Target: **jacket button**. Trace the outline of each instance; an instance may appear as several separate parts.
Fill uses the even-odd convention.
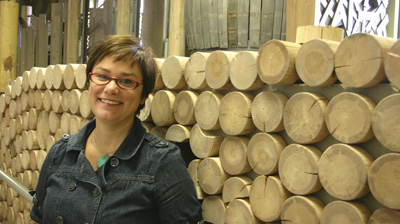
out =
[[[63,224],[63,218],[60,216],[58,216],[57,219],[57,224]]]
[[[93,192],[93,194],[95,197],[99,196],[100,192],[99,188],[95,188]]]
[[[119,160],[116,158],[112,158],[110,161],[110,165],[113,167],[117,167],[119,164]]]
[[[77,186],[76,183],[71,183],[68,187],[69,192],[70,191],[73,191],[76,187]]]
[[[65,134],[62,136],[62,140],[65,142],[67,142],[70,138],[71,136],[69,134]]]

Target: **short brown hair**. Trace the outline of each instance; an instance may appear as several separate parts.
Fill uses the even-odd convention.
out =
[[[113,56],[115,61],[119,61],[126,60],[131,63],[131,68],[135,63],[139,63],[139,67],[141,71],[143,78],[143,89],[141,97],[142,99],[146,99],[151,92],[152,92],[154,88],[157,70],[157,66],[154,59],[154,55],[151,48],[143,46],[143,44],[141,40],[130,35],[111,35],[106,38],[97,44],[91,49],[89,49],[89,57],[86,68],[86,76],[90,73],[95,65],[106,57],[109,56]],[[141,104],[136,112],[137,114],[145,106]]]

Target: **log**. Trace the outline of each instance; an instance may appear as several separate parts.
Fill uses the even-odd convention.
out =
[[[62,108],[64,112],[68,112],[71,110],[69,109],[70,105],[69,98],[70,90],[64,90],[62,93],[62,103],[61,101]]]
[[[16,107],[16,102],[15,100],[11,100],[9,104],[8,110],[10,118],[12,119],[15,118],[16,114],[17,114]]]
[[[32,186],[34,186],[36,188],[39,176],[39,171],[35,170],[33,170],[32,173]]]
[[[287,133],[291,139],[298,143],[305,144],[320,142],[329,135],[329,133],[325,123],[325,113],[328,102],[325,97],[319,94],[313,93],[303,92],[299,92],[291,97],[287,102],[285,107],[283,120],[285,129]]]
[[[154,90],[158,90],[161,89],[165,86],[162,79],[162,74],[161,76],[163,64],[165,60],[164,58],[154,58],[157,65],[157,70],[155,83]]]
[[[223,201],[220,195],[217,195],[213,196],[206,196],[202,203],[202,213],[203,219],[213,223],[216,224],[225,224],[226,218],[226,205]]]
[[[291,193],[285,189],[280,180],[278,176],[268,176],[261,175],[256,178],[253,182],[250,193],[249,201],[250,201],[251,208],[257,218],[265,222],[270,222],[279,220],[283,203],[291,196]]]
[[[205,73],[206,81],[209,87],[213,89],[228,89],[232,87],[229,76],[230,72],[230,64],[234,57],[238,53],[234,52],[224,51],[217,50],[212,52],[208,58],[206,62]]]
[[[177,122],[182,125],[194,125],[196,122],[194,113],[195,107],[196,102],[198,98],[198,93],[191,91],[180,91],[176,96],[173,107],[174,116]]]
[[[199,96],[196,102],[195,109],[195,116],[197,123],[202,129],[207,130],[215,130],[220,129],[219,117],[218,113],[222,97],[224,96],[222,94],[218,92],[204,91]]]
[[[60,113],[64,112],[62,105],[62,100],[63,92],[56,90],[54,91],[53,92],[51,106],[52,104],[52,111],[55,113]]]
[[[47,89],[52,90],[54,89],[53,80],[53,70],[55,66],[56,65],[50,65],[46,67],[45,76],[45,85]]]
[[[194,184],[195,189],[196,191],[197,199],[202,200],[205,198],[205,195],[201,188],[199,184],[198,173],[198,169],[200,164],[202,160],[200,159],[194,159],[188,164],[188,168],[187,169],[189,173]]]
[[[372,117],[372,129],[375,136],[378,141],[386,148],[392,151],[396,152],[400,152],[400,134],[397,128],[399,127],[400,116],[398,112],[400,107],[400,94],[396,93],[398,94],[393,94],[386,97],[379,102],[374,111]]]
[[[199,183],[202,190],[206,193],[210,195],[221,194],[222,192],[223,186],[225,182],[230,176],[230,175],[225,172],[222,167],[221,163],[220,158],[216,157],[210,157],[203,159],[200,164],[198,169],[198,173]]]
[[[258,53],[253,51],[242,51],[237,53],[234,57],[230,63],[230,71],[229,76],[233,86],[240,90],[253,90],[261,88],[265,84],[260,78],[258,74],[257,67],[257,57]]]
[[[385,73],[387,78],[390,82],[393,85],[397,88],[400,89],[400,78],[398,74],[398,72],[400,68],[400,42],[398,39],[392,46],[386,56],[384,63],[384,67]]]
[[[24,92],[28,92],[30,88],[29,78],[30,76],[30,71],[24,71],[22,75],[22,88]]]
[[[158,126],[169,126],[175,123],[176,123],[173,112],[173,107],[177,92],[166,90],[158,90],[154,95],[154,96],[151,109],[151,116],[153,120],[154,123]]]
[[[21,97],[17,97],[15,101],[16,101],[16,111],[17,115],[15,116],[21,115],[23,111],[22,108],[22,101]]]
[[[22,153],[21,163],[24,170],[26,171],[31,170],[30,163],[30,152],[28,150],[24,150]]]
[[[247,157],[247,147],[249,140],[247,137],[229,136],[222,141],[219,154],[222,167],[228,174],[235,175],[243,174],[248,172],[251,170],[251,166],[249,164]]]
[[[219,111],[219,121],[222,129],[226,134],[231,135],[244,135],[249,134],[255,130],[255,127],[251,117],[251,107],[254,97],[248,93],[244,93],[236,91],[232,91],[225,95],[221,100]]]
[[[35,130],[31,130],[27,131],[26,141],[27,147],[28,150],[37,151],[39,150],[36,150],[40,148],[38,141],[37,135],[37,131]],[[32,170],[35,170],[35,167],[32,167],[32,163],[31,161],[31,166]]]
[[[202,130],[198,124],[195,124],[192,128],[191,130],[189,142],[190,142],[190,147],[194,155],[198,158],[204,159],[205,158],[213,156],[218,156],[220,147],[221,144],[223,139],[222,137],[215,134],[211,131],[206,130]]]
[[[64,72],[67,65],[63,64],[56,64],[53,69],[52,72],[53,78],[52,76],[53,84],[53,85],[56,90],[64,90],[65,88],[65,86],[63,80]]]
[[[346,87],[365,88],[374,86],[381,82],[385,79],[384,62],[387,53],[396,40],[365,33],[356,33],[347,37],[340,43],[335,56],[335,72],[340,82]]]
[[[261,175],[268,175],[272,174],[277,173],[279,160],[281,153],[286,146],[284,139],[280,135],[276,134],[261,133],[257,133],[251,138],[248,144],[247,148],[247,157],[251,168],[257,173]]]
[[[75,115],[71,115],[70,120],[70,124],[69,133],[72,134],[76,133],[81,130],[82,125],[81,125],[83,118],[80,116]]]
[[[295,59],[300,47],[299,44],[278,40],[270,40],[262,45],[258,52],[257,63],[258,73],[261,79],[264,83],[278,85],[290,85],[294,83],[298,80],[298,76],[295,67]]]
[[[319,224],[322,213],[325,206],[323,202],[318,198],[314,196],[292,196],[285,201],[282,207],[281,216],[281,220],[285,220],[285,222],[290,223],[300,223],[315,224]]]
[[[52,109],[52,105],[53,91],[48,89],[44,91],[43,98],[43,108],[46,112],[50,112]]]
[[[400,195],[397,193],[400,185],[400,178],[398,174],[400,170],[400,154],[394,153],[389,153],[379,157],[373,162],[370,168],[368,175],[368,184],[371,192],[375,199],[383,205],[389,208],[399,210],[400,208]]]
[[[71,114],[67,112],[64,112],[61,117],[60,125],[61,131],[62,129],[62,134],[69,134],[70,132],[70,120]]]
[[[285,95],[279,92],[273,91],[263,91],[256,95],[253,101],[251,109],[251,113],[252,119],[255,125],[260,131],[267,132],[279,132],[284,130],[283,119],[284,109],[288,99]]]
[[[168,56],[163,63],[162,67],[162,71],[161,73],[163,82],[167,88],[172,89],[181,89],[186,86],[184,75],[185,66],[187,62],[189,59],[189,57],[175,56]]]
[[[72,114],[76,115],[80,115],[79,107],[80,103],[80,99],[82,91],[78,89],[72,89],[68,95],[68,100],[69,110],[71,113]]]
[[[210,54],[211,53],[198,52],[194,52],[190,57],[185,66],[185,70],[184,74],[185,80],[188,86],[193,89],[203,89],[207,87],[207,83],[205,77],[205,72],[206,62]]]
[[[32,108],[29,110],[28,125],[29,129],[32,130],[36,130],[38,121],[38,119],[40,111],[34,108]]]
[[[372,156],[366,151],[360,147],[343,144],[335,144],[327,148],[320,158],[318,169],[318,174],[322,185],[327,192],[334,197],[343,200],[353,200],[358,199],[366,195],[369,191],[367,179],[369,168],[374,160]]]
[[[364,95],[350,92],[343,92],[333,97],[330,101],[326,109],[325,121],[329,132],[336,139],[344,143],[351,144],[362,143],[370,140],[375,136],[372,130],[371,121],[376,105],[370,98]]]
[[[79,100],[79,108],[80,116],[84,118],[90,119],[94,117],[93,111],[91,109],[89,103],[89,94],[88,90],[83,90],[81,93]]]
[[[250,189],[253,181],[251,178],[244,176],[234,176],[236,177],[231,177],[225,181],[222,193],[222,195],[223,202],[226,203],[232,202],[235,199],[244,198],[248,198],[250,195]]]
[[[22,131],[21,135],[22,139],[22,149],[26,151],[28,149],[27,146],[27,138],[28,134],[27,130],[23,130],[25,131]]]
[[[155,126],[151,129],[151,131],[150,132],[155,135],[163,139],[165,139],[165,136],[167,132],[168,128],[169,127]]]
[[[45,70],[43,71],[44,73],[46,68],[42,67],[32,67],[29,74],[29,83],[30,89],[37,89],[36,83],[37,75],[39,72],[39,70]],[[42,74],[44,74],[43,72]]]
[[[78,64],[78,65],[76,69],[75,80],[76,86],[77,88],[82,90],[87,89],[88,85],[87,87],[88,81],[86,71],[86,64]]]
[[[139,115],[136,116],[143,122],[148,121],[152,121],[151,112],[151,104],[154,96],[153,92],[152,94],[151,92],[145,101],[144,107],[141,109]],[[82,95],[81,98],[82,100]]]
[[[49,134],[50,136],[49,121],[49,113],[46,111],[42,110],[39,115],[38,119],[37,128],[37,134],[38,142],[40,149],[45,150],[46,148],[46,139]]]
[[[340,42],[343,40],[344,34],[344,29],[339,27],[327,26],[318,26],[309,25],[305,26],[301,26],[297,27],[296,34],[296,43],[303,44],[311,40],[320,40],[333,41]]]
[[[370,217],[368,223],[371,224],[396,224],[400,219],[400,212],[398,211],[387,208],[382,208],[375,210],[375,211]]]
[[[186,126],[178,124],[174,124],[169,127],[165,136],[165,139],[172,142],[188,142],[190,137],[191,128],[193,127],[189,126]]]
[[[28,92],[28,103],[30,108],[36,107],[35,106],[35,94],[36,90],[32,89],[31,88]]]
[[[358,223],[367,223],[370,215],[370,211],[368,209],[365,205],[359,202],[354,201],[350,202],[340,201],[334,201],[325,206],[321,218],[320,223],[341,223],[345,224]]]
[[[301,195],[305,195],[309,194],[314,193],[320,190],[322,186],[319,180],[318,171],[318,164],[322,153],[319,149],[314,146],[308,145],[292,144],[284,148],[281,154],[279,160],[279,174],[282,183],[286,188],[288,190],[294,194]]]
[[[3,114],[8,106],[8,104],[6,104],[5,95],[5,94],[1,94],[0,97],[0,114]]]
[[[76,89],[77,87],[76,80],[76,76],[77,70],[80,64],[76,64],[70,63],[66,65],[64,72],[63,81],[65,88],[70,90],[72,89]]]
[[[35,186],[32,186],[32,171],[30,170],[25,170],[23,173],[23,184],[26,188],[31,189]]]
[[[15,82],[16,80],[15,85],[15,93],[17,97],[20,96],[23,90],[22,85],[22,78],[23,78],[22,76],[18,76],[17,78],[16,76]]]
[[[49,151],[54,144],[55,142],[55,137],[51,135],[49,135],[46,139],[46,151]]]
[[[21,98],[20,96],[21,102],[21,110],[24,111],[28,111],[30,107],[29,104],[29,97],[28,92],[25,92],[25,91],[21,93]],[[1,98],[0,100],[1,102]]]
[[[36,91],[35,89],[34,95],[35,101],[34,99],[35,104],[34,107],[38,110],[42,110],[43,108],[43,104],[44,90],[37,89]]]
[[[314,39],[304,43],[300,48],[296,57],[295,62],[295,66],[299,77],[306,85],[311,86],[317,86],[322,87],[329,86],[336,82],[337,78],[334,72],[335,66],[335,55],[340,42],[318,39]]]
[[[29,111],[25,111],[22,116],[23,116],[22,118],[23,130],[29,130]]]
[[[226,223],[243,223],[254,224],[258,224],[263,223],[254,215],[248,199],[235,199],[227,205],[226,210]]]
[[[45,80],[45,75],[47,68],[41,68],[37,71],[36,76],[35,85],[37,89],[41,89],[42,90],[46,89]]]

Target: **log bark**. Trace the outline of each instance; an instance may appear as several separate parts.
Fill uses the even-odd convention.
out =
[[[351,144],[366,142],[372,139],[374,135],[371,124],[372,116],[375,109],[376,105],[368,96],[350,92],[343,92],[333,97],[330,101],[326,109],[325,121],[329,132],[336,139],[344,143]]]
[[[400,108],[400,94],[393,94],[386,97],[379,102],[374,111],[372,117],[372,126],[373,132],[378,141],[385,147],[390,150],[396,152],[400,152],[400,134],[398,130],[400,123],[400,115],[398,112]]]
[[[173,112],[173,107],[174,103],[177,93],[173,91],[164,90],[160,90],[155,93],[152,104],[151,111],[151,115],[154,123],[158,126],[169,126],[175,123],[176,123]]]
[[[233,86],[231,82],[229,77],[230,71],[230,64],[234,57],[237,53],[236,52],[222,51],[218,50],[211,53],[206,62],[205,72],[205,76],[206,80],[208,86],[214,89],[228,89]]]
[[[215,134],[212,131],[202,130],[198,124],[195,124],[191,130],[190,139],[189,138],[190,144],[190,146],[193,153],[197,158],[201,158],[202,159],[213,156],[218,156],[221,143],[222,143],[223,139],[222,137]]]
[[[340,42],[318,39],[315,39],[308,41],[301,46],[296,57],[295,61],[295,65],[297,73],[300,78],[306,85],[311,86],[318,86],[322,87],[329,86],[336,82],[337,78],[334,72],[335,66],[335,55]]]
[[[268,84],[283,85],[290,85],[294,83],[298,80],[298,76],[295,67],[295,59],[298,51],[301,45],[294,43],[284,41],[276,40],[270,40],[262,45],[259,51],[257,59],[258,73],[260,77],[263,82]]]
[[[204,91],[199,96],[195,106],[195,116],[197,123],[202,129],[207,130],[215,130],[220,129],[220,126],[218,113],[221,101],[223,97],[223,95],[222,94],[218,92]]]
[[[309,194],[314,193],[320,190],[322,186],[319,180],[318,171],[318,163],[320,159],[322,153],[319,149],[313,146],[309,145],[291,144],[285,148],[282,152],[280,156],[279,163],[279,173],[282,183],[288,190],[294,194],[301,195],[305,195]]]
[[[285,220],[285,223],[299,223],[318,224],[320,223],[320,219],[322,215],[323,210],[325,206],[323,202],[318,198],[314,196],[292,196],[285,201],[282,208],[281,216],[281,220]]]
[[[188,57],[176,56],[170,56],[163,62],[162,71],[161,73],[163,82],[167,88],[172,89],[181,89],[186,86],[184,75],[185,66],[187,62],[189,59]]]
[[[400,154],[394,153],[389,153],[380,157],[373,162],[370,168],[368,175],[368,184],[371,192],[375,199],[383,205],[389,208],[399,210],[400,208],[400,195],[394,192],[398,191],[400,181],[400,177],[397,175],[400,171]]]
[[[247,147],[249,140],[247,137],[229,136],[222,141],[219,154],[222,167],[228,174],[233,175],[237,175],[246,173],[250,171],[251,167],[249,164],[247,157]]]
[[[398,72],[400,69],[400,40],[397,40],[390,49],[390,50],[387,55],[384,62],[384,67],[386,76],[391,83],[393,85],[397,88],[400,89],[400,78],[398,74]]]
[[[366,206],[359,202],[355,202],[335,201],[328,204],[324,209],[321,218],[320,223],[341,223],[345,224],[358,223],[367,223],[370,215],[370,212]]]
[[[265,84],[260,78],[258,74],[257,67],[257,57],[258,53],[251,51],[242,51],[237,53],[234,57],[230,63],[230,72],[229,74],[232,85],[236,88],[240,90],[253,90],[261,88]]]
[[[225,224],[226,222],[226,205],[223,201],[220,195],[217,195],[213,196],[206,196],[202,203],[202,211],[203,219],[211,222],[215,224]]]
[[[236,176],[234,177],[230,177],[224,184],[223,190],[222,193],[222,198],[224,203],[228,203],[234,200],[234,199],[243,198],[248,198],[250,195],[250,189],[253,181],[251,178],[244,176]]]
[[[196,123],[194,111],[195,111],[195,106],[199,95],[195,92],[191,91],[180,91],[176,96],[173,107],[174,116],[177,122],[182,125],[193,125]]]
[[[334,197],[343,200],[353,200],[358,199],[366,195],[369,191],[367,181],[368,171],[373,161],[373,157],[370,154],[360,147],[343,144],[334,144],[327,149],[321,156],[318,167],[318,174],[322,185],[327,192]]]
[[[325,113],[328,102],[325,97],[319,94],[305,92],[301,92],[294,95],[287,101],[284,112],[284,118],[283,120],[285,129],[287,133],[291,139],[298,143],[305,144],[314,143],[319,142],[328,136],[329,134],[328,130],[325,123]]]
[[[199,166],[198,174],[199,182],[200,185],[202,190],[206,193],[210,195],[213,195],[222,193],[222,190],[224,182],[231,176],[225,172],[222,167],[221,163],[220,158],[216,157],[209,157],[204,159],[203,159]]]
[[[211,53],[198,52],[194,52],[190,57],[187,63],[186,63],[184,75],[186,82],[190,88],[195,89],[203,89],[207,87],[207,83],[205,77],[205,70],[206,62],[210,54]]]
[[[384,62],[386,56],[389,50],[395,42],[396,40],[389,38],[382,37],[365,33],[357,33],[347,37],[340,43],[335,56],[335,72],[340,82],[346,87],[365,88],[374,86],[381,82],[385,79]]]
[[[248,199],[235,199],[227,205],[226,210],[226,223],[245,223],[258,224],[263,223],[254,215]]]
[[[291,193],[285,189],[280,180],[278,176],[271,176],[267,177],[263,175],[256,178],[253,182],[250,193],[250,197],[249,197],[251,208],[257,218],[265,222],[270,222],[279,220],[283,203],[291,196]]]
[[[219,109],[219,121],[222,129],[226,134],[231,135],[244,135],[249,134],[255,130],[255,126],[252,120],[251,115],[251,107],[254,96],[248,93],[234,91],[228,93],[221,99],[221,103]]]

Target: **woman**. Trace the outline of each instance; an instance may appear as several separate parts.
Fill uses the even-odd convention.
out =
[[[110,36],[95,47],[89,56],[86,70],[89,82],[89,102],[95,117],[79,132],[71,136],[65,134],[62,140],[57,141],[48,153],[42,168],[34,197],[34,205],[31,212],[31,218],[38,223],[196,223],[201,220],[201,206],[196,197],[193,183],[187,171],[178,147],[151,134],[147,133],[136,116],[154,87],[156,70],[156,64],[149,49],[143,48],[140,42],[130,36]]]

